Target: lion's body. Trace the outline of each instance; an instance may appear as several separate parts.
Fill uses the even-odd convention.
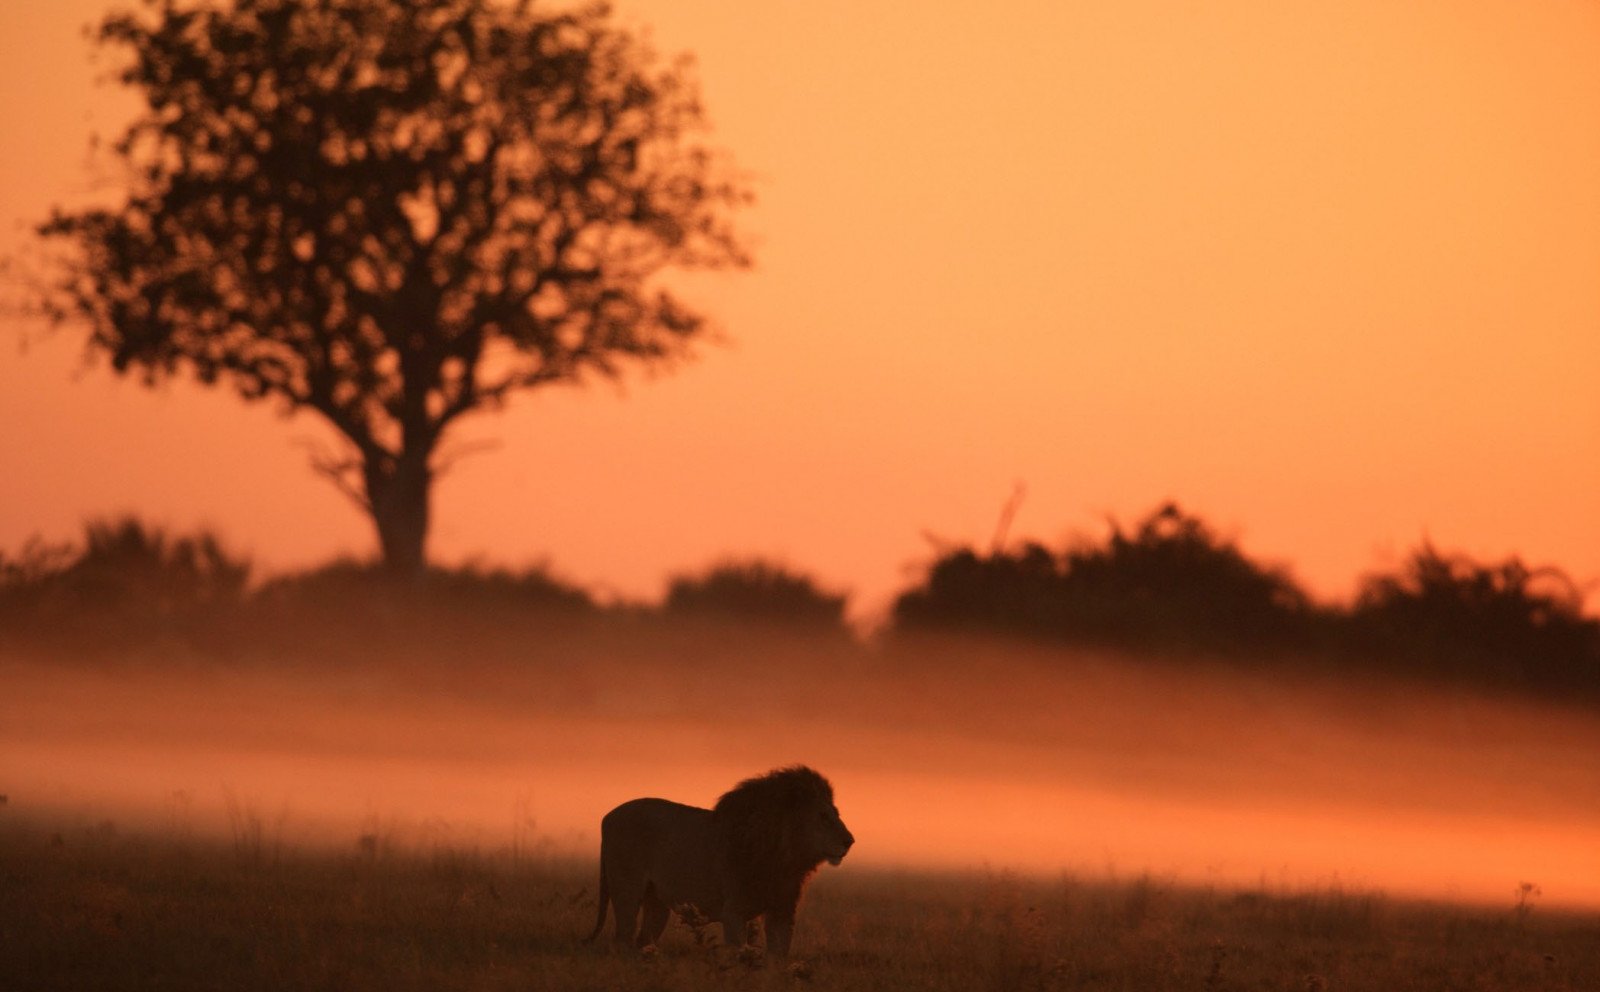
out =
[[[611,810],[601,821],[600,909],[591,941],[603,928],[608,905],[615,912],[616,941],[643,947],[658,941],[673,911],[688,908],[722,924],[725,945],[744,945],[748,921],[764,917],[769,951],[780,957],[787,956],[796,907],[806,879],[824,859],[837,865],[854,841],[832,802],[831,785],[813,770],[799,766],[745,781],[720,798],[714,810],[653,798],[631,800]]]
[[[632,941],[636,934],[627,931],[643,909],[643,920],[637,937],[641,944],[656,943],[666,925],[670,910],[690,904],[709,919],[720,919],[729,886],[729,867],[716,841],[712,811],[652,797],[629,801],[613,809],[602,819],[601,874],[602,899],[596,933],[603,926],[607,894],[615,913],[618,939]]]

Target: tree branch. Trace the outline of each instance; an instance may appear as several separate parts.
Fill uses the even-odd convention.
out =
[[[360,510],[369,515],[372,511],[372,505],[363,488],[352,482],[350,478],[352,473],[360,474],[365,464],[364,459],[358,455],[338,456],[329,451],[316,439],[301,437],[296,442],[308,450],[312,469],[328,480]]]

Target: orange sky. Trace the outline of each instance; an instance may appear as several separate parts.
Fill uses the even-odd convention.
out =
[[[1173,2],[926,4],[627,0],[622,16],[654,27],[661,48],[697,52],[716,139],[756,175],[760,201],[744,221],[760,247],[753,273],[695,280],[698,297],[733,339],[666,377],[532,396],[462,432],[500,445],[463,463],[437,489],[435,556],[520,564],[548,556],[567,577],[632,594],[655,594],[666,574],[731,552],[780,556],[877,606],[930,551],[921,533],[985,542],[1015,482],[1029,486],[1013,532],[1052,540],[1173,497],[1239,537],[1248,553],[1291,564],[1316,593],[1346,595],[1360,571],[1392,563],[1426,534],[1446,548],[1560,564],[1585,580],[1600,576],[1600,6],[1586,0],[1182,4]],[[85,516],[128,510],[181,527],[210,523],[271,569],[373,547],[365,520],[308,470],[299,438],[323,436],[321,427],[184,385],[156,394],[97,370],[74,376],[78,344],[68,334],[20,355],[9,341],[0,352],[0,545],[13,550],[32,532],[65,539]],[[87,191],[87,135],[115,132],[127,99],[100,87],[78,28],[108,8],[97,0],[27,0],[0,6],[0,253],[16,251],[28,222]]]

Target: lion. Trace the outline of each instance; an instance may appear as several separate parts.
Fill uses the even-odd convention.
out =
[[[671,912],[721,923],[725,945],[742,948],[747,944],[752,920],[764,918],[767,953],[781,959],[789,955],[796,912],[804,884],[824,860],[837,867],[855,841],[840,817],[829,781],[807,766],[794,766],[745,780],[721,796],[711,810],[655,798],[635,799],[617,806],[602,818],[598,917],[594,929],[584,941],[593,941],[604,928],[608,904],[615,912],[615,942],[642,948],[655,944],[664,932]]]

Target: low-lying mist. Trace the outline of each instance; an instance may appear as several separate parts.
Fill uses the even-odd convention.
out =
[[[1190,882],[1282,888],[1329,885],[1510,905],[1523,882],[1538,884],[1548,904],[1600,905],[1600,713],[1433,688],[1031,647],[979,640],[902,642],[880,648],[732,625],[652,624],[597,630],[556,624],[526,662],[493,634],[354,659],[330,647],[222,662],[174,649],[110,667],[0,651],[0,816],[31,816],[291,844],[448,844],[594,854],[599,816],[620,800],[650,794],[707,806],[740,777],[803,761],[829,775],[858,844],[845,865],[921,865],[1168,876]]]

